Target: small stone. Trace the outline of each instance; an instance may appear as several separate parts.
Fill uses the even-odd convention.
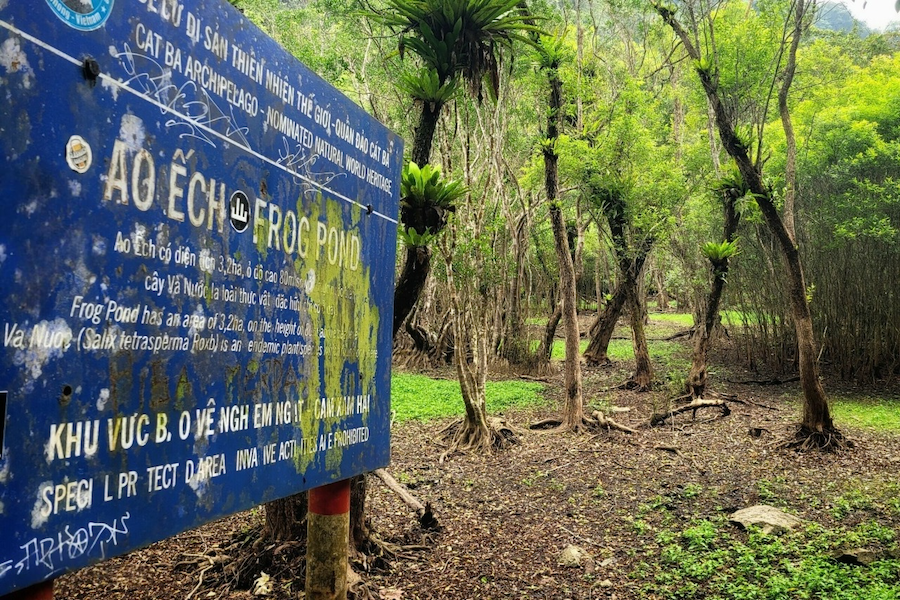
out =
[[[766,505],[756,505],[736,511],[730,517],[730,521],[738,523],[745,528],[751,525],[761,525],[764,534],[780,533],[794,529],[802,524],[802,520],[774,507]]]
[[[569,545],[563,550],[558,559],[558,564],[564,567],[572,568],[581,567],[583,560],[590,557],[589,553],[578,547],[573,545]]]
[[[867,566],[874,562],[877,558],[876,552],[866,549],[859,548],[839,551],[833,555],[836,561],[846,564],[860,566]]]

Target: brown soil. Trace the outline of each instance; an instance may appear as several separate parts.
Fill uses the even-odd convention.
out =
[[[802,518],[829,526],[833,500],[851,485],[869,481],[898,481],[900,462],[895,436],[844,429],[856,446],[837,455],[776,450],[776,442],[788,436],[797,413],[798,384],[778,386],[731,386],[726,390],[714,374],[712,384],[738,398],[725,418],[716,408],[679,416],[675,423],[651,429],[647,424],[652,413],[666,402],[667,392],[639,394],[612,388],[627,377],[628,364],[584,372],[588,399],[626,409],[612,415],[616,420],[639,430],[636,435],[612,432],[584,436],[527,431],[511,449],[488,455],[454,455],[442,464],[438,461],[445,448],[437,437],[446,422],[395,425],[391,473],[422,500],[433,504],[442,529],[435,533],[422,532],[412,511],[374,477],[370,478],[370,511],[374,528],[385,541],[412,547],[391,560],[376,562],[364,579],[374,599],[459,599],[542,598],[551,599],[640,598],[641,581],[632,576],[637,564],[659,559],[654,532],[662,511],[684,521],[711,517],[763,502],[791,508]],[[199,574],[231,541],[233,535],[255,531],[262,519],[260,509],[232,516],[134,553],[58,579],[57,599],[270,598],[302,598],[303,579],[277,579],[269,596],[252,596],[249,591],[224,588],[211,569],[202,583]],[[572,543],[592,555],[577,569],[558,565],[559,553]],[[556,413],[552,406],[541,410],[505,414],[506,421],[523,426]],[[562,388],[554,378],[547,388],[550,395]],[[895,512],[891,526],[900,528]],[[183,561],[193,564],[176,568]]]

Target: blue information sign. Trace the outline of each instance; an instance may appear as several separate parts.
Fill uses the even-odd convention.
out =
[[[11,0],[0,3],[0,144],[5,161],[0,177],[4,213],[0,219],[0,507],[0,595],[145,545],[232,512],[387,465],[389,458],[389,400],[392,305],[402,142],[220,0]]]

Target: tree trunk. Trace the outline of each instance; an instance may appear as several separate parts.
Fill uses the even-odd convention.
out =
[[[626,300],[626,293],[620,276],[611,298],[597,318],[589,331],[591,338],[583,355],[589,365],[595,366],[608,363],[608,348],[617,322],[620,316]]]
[[[273,501],[265,503],[265,522],[264,535],[266,539],[276,542],[302,540],[306,539],[307,492],[304,492]]]
[[[582,427],[584,419],[580,357],[580,341],[576,305],[576,292],[574,268],[565,233],[565,227],[559,207],[554,203],[549,210],[554,233],[557,255],[560,265],[560,278],[561,310],[565,320],[565,398],[564,427],[570,430],[578,430]]]
[[[353,548],[358,550],[365,548],[370,538],[371,533],[366,512],[367,484],[368,473],[352,477],[350,484],[350,538]]]
[[[580,360],[580,339],[577,315],[577,296],[575,266],[568,242],[566,227],[557,197],[558,191],[558,156],[555,149],[555,145],[558,139],[562,105],[562,83],[556,70],[557,64],[547,70],[550,87],[550,109],[547,122],[547,138],[549,143],[544,146],[545,186],[560,273],[560,291],[562,315],[565,321],[566,354],[564,366],[565,378],[565,407],[562,426],[567,429],[577,431],[583,427],[584,419],[582,379]]]
[[[404,265],[396,284],[394,295],[393,336],[394,338],[418,300],[425,286],[430,269],[431,257],[431,248],[422,247],[408,247]]]
[[[717,264],[713,264],[714,279],[707,300],[707,309],[703,320],[699,321],[694,336],[694,343],[692,355],[692,362],[687,383],[688,393],[694,398],[703,398],[706,388],[708,375],[707,358],[712,336],[719,319],[719,308],[727,272],[727,258]]]
[[[654,275],[657,288],[657,308],[662,311],[669,310],[669,298],[665,288],[665,279],[663,270],[657,266],[654,270]]]
[[[797,5],[793,12],[794,21],[791,31],[791,40],[786,63],[778,96],[779,111],[786,139],[785,188],[782,218],[785,227],[792,239],[796,241],[795,222],[796,176],[796,163],[797,153],[795,136],[788,104],[789,91],[796,71],[796,56],[804,26],[803,22],[809,3],[804,0],[797,0]]]
[[[701,320],[697,320],[697,327],[694,334],[694,343],[691,368],[689,374],[687,386],[687,391],[694,399],[703,398],[706,389],[708,374],[708,352],[714,332],[720,321],[719,310],[729,267],[729,259],[727,257],[717,260],[711,260],[713,272],[713,278],[709,294],[706,301],[706,311]],[[733,242],[739,223],[740,216],[736,209],[735,203],[740,198],[734,198],[725,191],[724,206],[724,233],[725,241]]]
[[[637,279],[629,274],[623,280],[623,286],[626,290],[626,299],[630,313],[630,322],[632,333],[633,348],[635,359],[635,373],[632,379],[637,388],[642,391],[648,391],[652,389],[652,371],[645,331],[643,304]]]
[[[419,121],[415,128],[414,135],[413,145],[410,156],[412,161],[421,167],[430,162],[431,153],[433,141],[441,111],[443,107],[443,103],[434,103],[422,102]]]
[[[551,356],[557,328],[562,317],[562,308],[561,303],[557,302],[553,312],[549,317],[544,329],[544,334],[540,342],[536,355],[538,361],[549,363]]]

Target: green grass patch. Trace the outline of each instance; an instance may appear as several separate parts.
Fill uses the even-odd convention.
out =
[[[648,344],[649,353],[652,361],[657,364],[661,364],[665,367],[676,368],[686,368],[690,366],[689,350],[677,342],[650,340]],[[611,339],[608,349],[608,357],[614,361],[620,361],[633,360],[634,356],[632,340],[628,339]],[[563,360],[565,356],[565,340],[555,340],[551,356],[552,360]],[[580,353],[583,354],[589,342],[583,339],[580,343]]]
[[[565,340],[554,340],[553,347],[551,353],[551,360],[563,360],[565,357]],[[589,343],[589,340],[581,340],[579,346],[579,355],[583,354]]]
[[[740,533],[722,517],[698,520],[681,529],[660,531],[656,536],[658,561],[649,560],[640,564],[629,576],[644,583],[641,591],[644,597],[723,600],[780,599],[897,599],[899,592],[900,562],[888,553],[897,542],[895,531],[871,519],[852,527],[829,530],[813,523],[803,530],[778,536],[764,535],[758,528],[751,528],[749,534]],[[852,566],[835,561],[831,554],[845,547],[863,547],[872,549],[879,558],[867,567]]]
[[[633,345],[631,339],[614,339],[610,341],[608,349],[608,357],[612,360],[616,361],[631,360],[634,358]]]
[[[832,397],[832,409],[833,417],[839,428],[843,423],[852,427],[864,428],[893,433],[900,432],[900,399],[888,399],[866,396],[843,396],[837,395]]]
[[[437,419],[464,414],[464,406],[458,381],[452,380],[434,379],[420,374],[394,373],[392,377],[391,392],[391,406],[397,421]],[[506,381],[486,382],[487,412],[494,413],[513,407],[530,407],[544,405],[547,401],[543,394],[543,384],[510,380]]]

